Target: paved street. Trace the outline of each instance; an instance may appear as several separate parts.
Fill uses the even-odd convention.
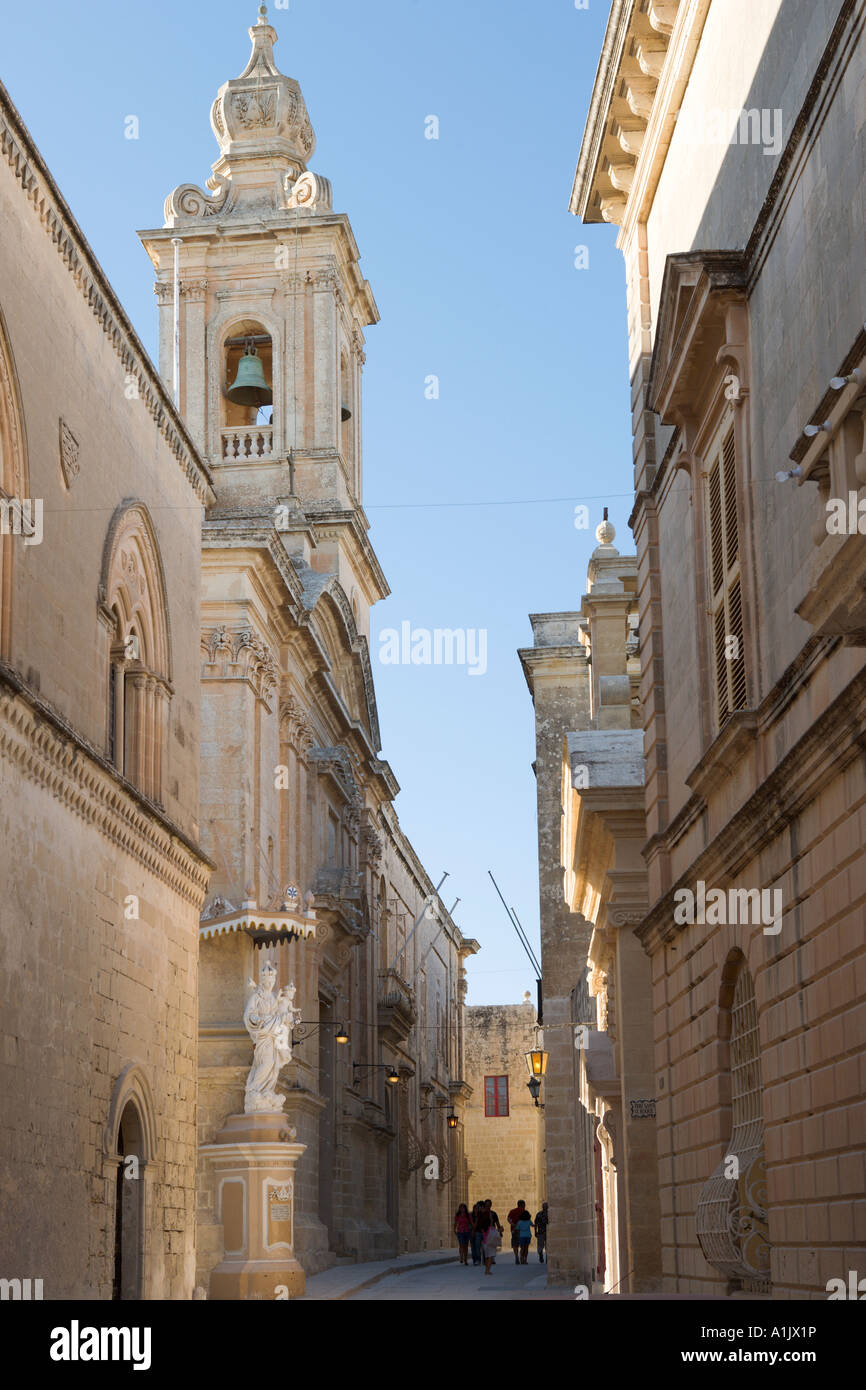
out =
[[[341,1266],[307,1280],[306,1298],[321,1300],[383,1301],[440,1300],[570,1300],[574,1295],[567,1289],[547,1290],[546,1268],[535,1259],[525,1266],[516,1266],[509,1250],[495,1264],[491,1277],[486,1276],[482,1267],[460,1266],[454,1253],[437,1256],[417,1254],[386,1262]]]
[[[547,1291],[546,1269],[537,1263],[518,1267],[511,1257],[498,1260],[490,1277],[486,1276],[482,1267],[462,1267],[456,1262],[412,1270],[389,1277],[370,1287],[352,1295],[353,1301],[467,1300],[482,1301],[490,1300],[567,1299],[574,1296],[566,1290]]]

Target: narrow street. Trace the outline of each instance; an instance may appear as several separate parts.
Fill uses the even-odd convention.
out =
[[[407,1256],[388,1262],[340,1266],[308,1279],[305,1299],[350,1301],[527,1300],[569,1301],[574,1298],[573,1292],[566,1287],[548,1289],[546,1267],[535,1257],[525,1266],[515,1265],[510,1249],[501,1254],[489,1278],[482,1267],[461,1267],[455,1254],[424,1260],[422,1255]]]

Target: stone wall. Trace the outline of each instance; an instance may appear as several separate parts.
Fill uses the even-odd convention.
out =
[[[678,5],[655,79],[646,86],[626,189],[609,199],[610,163],[593,155],[611,122],[606,99],[595,109],[581,153],[573,208],[618,222],[627,275],[634,428],[635,532],[638,559],[650,910],[637,933],[652,962],[657,1112],[665,1289],[672,1293],[767,1289],[776,1297],[826,1297],[826,1282],[863,1262],[866,1137],[855,1075],[864,1057],[864,778],[861,753],[866,657],[856,595],[864,563],[862,538],[828,539],[826,497],[863,492],[863,400],[857,377],[831,390],[830,378],[864,368],[862,214],[866,173],[862,0],[730,0]],[[733,715],[718,717],[714,706],[705,508],[712,439],[720,426],[734,426],[739,575],[747,691]],[[745,1177],[735,1196],[753,1230],[764,1230],[765,1278],[746,1257],[748,1237],[713,1243],[708,1193],[736,1134],[736,1115],[754,1105]],[[708,889],[778,892],[782,910],[768,929],[749,912],[676,920],[676,892]],[[731,992],[750,976],[754,983],[758,1040],[744,1101],[735,1072]],[[625,82],[636,82],[628,42],[622,47]],[[625,28],[643,21],[624,6]],[[611,75],[604,59],[595,95]],[[801,476],[779,483],[794,461]]]
[[[529,1000],[519,1005],[470,1006],[467,1010],[466,1059],[466,1078],[473,1090],[466,1111],[465,1145],[470,1175],[470,1204],[490,1196],[504,1224],[506,1213],[522,1198],[534,1217],[546,1196],[542,1158],[543,1130],[541,1109],[536,1106],[526,1085],[529,1079],[524,1054],[536,1046],[536,1011]],[[506,1117],[485,1115],[484,1077],[508,1076],[509,1112]]]
[[[3,536],[0,689],[0,945],[2,1076],[0,1244],[8,1277],[42,1277],[46,1298],[112,1298],[118,1182],[123,1199],[123,1284],[125,1297],[190,1298],[194,1281],[197,926],[210,868],[198,849],[198,615],[200,516],[210,488],[201,462],[127,320],[4,92],[0,87],[0,204],[4,233],[0,247],[0,459],[5,493],[37,499],[44,505],[42,543],[25,546],[20,536]],[[155,569],[149,576],[136,567],[132,548],[118,557],[128,592],[143,610],[158,612],[167,632],[168,719],[162,737],[160,806],[109,760],[109,651],[111,616],[104,611],[114,522],[138,503]],[[127,767],[147,746],[136,726],[130,733]],[[138,1161],[138,1177],[123,1178],[121,1158]],[[149,786],[158,781],[152,760]]]

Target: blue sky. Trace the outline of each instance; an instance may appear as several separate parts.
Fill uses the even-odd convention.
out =
[[[608,10],[606,0],[577,11],[572,0],[289,0],[288,8],[269,7],[280,68],[300,81],[319,144],[310,166],[333,181],[335,209],[349,214],[382,321],[368,330],[365,381],[365,504],[392,596],[373,611],[372,651],[384,751],[402,787],[396,810],[435,883],[448,870],[443,896],[464,932],[483,946],[469,967],[469,1003],[518,1002],[535,977],[486,875],[491,867],[537,949],[538,909],[533,716],[516,649],[532,644],[528,613],[578,608],[601,507],[608,502],[620,550],[630,551],[631,466],[624,274],[613,227],[584,227],[567,211],[572,179]],[[207,113],[219,86],[246,66],[255,0],[197,0],[99,5],[44,0],[37,6],[5,7],[3,80],[152,357],[157,356],[153,272],[135,230],[161,225],[164,198],[178,183],[204,183],[217,152]],[[381,665],[378,633],[405,621],[414,627],[487,629],[487,674],[472,677],[464,667]],[[593,529],[575,530],[574,506],[585,501]],[[139,140],[123,137],[128,115],[139,117]],[[425,379],[439,376],[439,400],[425,399]],[[577,245],[589,247],[589,269],[574,267]],[[439,119],[439,140],[424,138],[429,115]]]

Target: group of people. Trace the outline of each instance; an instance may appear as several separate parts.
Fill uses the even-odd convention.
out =
[[[484,1263],[486,1275],[490,1275],[501,1247],[504,1230],[490,1198],[475,1203],[470,1213],[466,1203],[461,1203],[455,1216],[454,1229],[458,1242],[460,1264],[468,1266],[468,1258],[471,1250],[473,1267]],[[511,1244],[516,1264],[526,1264],[533,1231],[536,1237],[539,1261],[544,1264],[548,1221],[548,1202],[543,1202],[541,1209],[533,1219],[522,1198],[507,1215],[511,1236]]]

